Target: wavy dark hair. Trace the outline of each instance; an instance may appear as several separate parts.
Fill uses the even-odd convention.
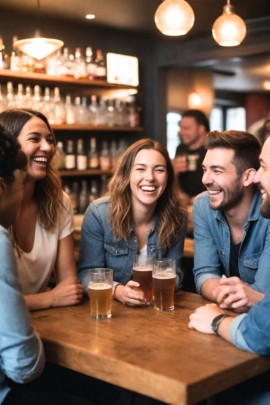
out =
[[[46,176],[43,179],[36,181],[34,191],[34,197],[37,204],[38,214],[38,218],[40,225],[46,229],[50,230],[54,229],[59,212],[63,207],[63,192],[60,177],[53,159],[52,159],[48,167]],[[52,135],[54,140],[54,144],[56,147],[56,140],[47,118],[41,113],[37,111],[29,109],[17,109],[13,108],[5,111],[0,114],[0,125],[12,135],[17,138],[24,126],[31,118],[36,117],[40,118],[45,123]]]
[[[159,142],[149,139],[143,139],[134,143],[126,150],[117,163],[113,176],[109,183],[108,189],[111,201],[110,216],[110,221],[111,227],[116,236],[126,241],[130,231],[132,220],[130,177],[131,170],[134,164],[135,158],[139,151],[144,149],[157,151],[165,158],[166,162],[168,177],[166,188],[158,200],[156,207],[155,213],[158,219],[158,241],[161,246],[171,246],[180,231],[186,223],[186,211],[181,205],[178,195],[178,186],[175,177],[171,161],[166,148]]]

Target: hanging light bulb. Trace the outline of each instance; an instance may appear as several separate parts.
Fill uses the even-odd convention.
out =
[[[238,46],[244,39],[246,35],[246,26],[243,20],[239,16],[234,13],[234,7],[230,4],[230,0],[227,0],[227,4],[223,8],[223,13],[214,23],[212,29],[212,33],[215,40],[220,46],[230,47],[234,46]]]
[[[178,36],[187,34],[194,25],[195,18],[193,10],[189,4],[184,0],[164,0],[160,5],[156,11],[154,19],[157,27],[164,35],[173,36]]]
[[[64,42],[60,40],[49,38],[45,38],[40,36],[38,28],[35,33],[35,37],[21,40],[15,41],[13,45],[14,47],[30,57],[38,60],[42,60],[51,54],[55,52],[64,45]],[[39,26],[40,0],[37,0],[37,26]]]
[[[193,91],[193,92],[189,94],[188,99],[188,103],[190,108],[197,108],[201,106],[202,102],[200,94],[199,94],[195,91]]]

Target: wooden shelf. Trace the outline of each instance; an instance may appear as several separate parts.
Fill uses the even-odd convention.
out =
[[[96,132],[100,131],[109,132],[139,132],[143,131],[143,127],[131,127],[127,126],[123,127],[117,126],[96,126],[88,124],[65,124],[61,125],[51,125],[51,126],[53,130],[84,131],[91,131]]]
[[[99,169],[88,169],[86,170],[63,170],[59,171],[61,177],[67,177],[86,176],[93,176],[106,175],[110,175],[113,173],[110,171],[106,171]]]

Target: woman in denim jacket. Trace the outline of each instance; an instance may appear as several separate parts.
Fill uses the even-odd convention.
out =
[[[126,304],[133,305],[140,305],[144,303],[144,297],[140,292],[136,292],[134,288],[140,285],[132,279],[132,263],[134,254],[152,255],[156,258],[168,257],[176,260],[177,274],[176,289],[180,288],[181,277],[180,260],[182,255],[187,223],[185,210],[181,207],[178,197],[177,186],[171,162],[167,150],[158,142],[148,139],[142,139],[131,145],[119,160],[113,176],[109,184],[109,196],[97,200],[89,206],[84,217],[82,228],[79,264],[79,281],[83,284],[86,294],[88,289],[88,270],[92,268],[105,267],[113,269],[113,277],[114,281],[113,294],[116,299]]]

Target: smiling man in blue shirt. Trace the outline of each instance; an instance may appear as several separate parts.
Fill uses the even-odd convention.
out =
[[[254,177],[259,167],[259,156],[261,147],[256,137],[248,133],[240,131],[212,131],[206,136],[205,145],[207,151],[203,164],[204,173],[202,180],[207,190],[196,198],[193,210],[195,248],[194,249],[194,274],[197,291],[210,300],[219,303],[222,308],[229,308],[241,312],[246,312],[264,297],[264,293],[270,286],[270,221],[260,215],[261,195],[257,187],[253,182]]]

